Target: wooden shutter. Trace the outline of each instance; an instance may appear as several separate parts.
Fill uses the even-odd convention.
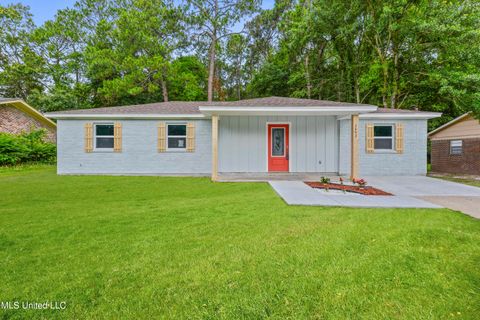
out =
[[[158,125],[158,137],[157,146],[158,152],[165,152],[166,150],[166,126],[165,122],[160,122]]]
[[[121,152],[122,150],[122,127],[120,122],[115,122],[114,127],[114,152]]]
[[[187,132],[186,143],[186,151],[189,152],[194,152],[195,148],[195,126],[194,122],[189,122],[188,124],[187,122],[187,127],[186,134]]]
[[[84,137],[85,145],[84,150],[85,148],[85,152],[89,153],[93,151],[93,124],[91,123],[85,123],[84,128]]]
[[[369,153],[374,153],[374,125],[370,123],[369,122],[366,126],[366,152]]]
[[[404,149],[404,129],[403,124],[398,123],[398,124],[395,125],[395,148],[397,153],[403,153]]]

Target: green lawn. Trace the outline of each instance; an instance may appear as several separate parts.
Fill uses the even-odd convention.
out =
[[[446,175],[444,176],[434,176],[432,177],[446,180],[459,183],[465,184],[477,187],[480,187],[480,180],[462,178],[458,178],[451,176]]]
[[[75,176],[56,176],[53,167],[43,166],[20,170],[0,169],[0,301],[67,301],[66,310],[0,310],[0,319],[21,318],[92,319],[255,319],[271,317],[277,319],[343,319],[352,318],[375,319],[475,319],[480,313],[480,221],[450,210],[359,209],[288,206],[264,183],[212,183],[205,178]]]

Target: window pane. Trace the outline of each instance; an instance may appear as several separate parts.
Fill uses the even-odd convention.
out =
[[[114,139],[112,138],[96,138],[96,148],[113,148],[114,146]]]
[[[462,140],[451,140],[450,143],[450,154],[461,154],[462,152]]]
[[[374,141],[374,148],[377,149],[387,149],[391,150],[393,146],[392,145],[392,139],[376,138]]]
[[[451,147],[450,153],[453,154],[461,154],[462,152],[462,148],[461,146],[457,147],[459,146],[455,146]]]
[[[179,136],[186,135],[186,125],[168,125],[168,135],[174,135]]]
[[[272,156],[283,156],[284,154],[284,129],[282,128],[272,128]]]
[[[453,140],[451,141],[450,142],[450,146],[453,147],[461,147],[462,145],[462,140]]]
[[[186,138],[175,138],[169,137],[168,140],[168,148],[175,148],[182,149],[186,148]]]
[[[114,126],[109,124],[110,125],[96,125],[96,135],[99,136],[103,136],[108,135],[113,136],[114,134]]]
[[[391,137],[392,135],[392,126],[374,126],[374,136],[377,137]]]

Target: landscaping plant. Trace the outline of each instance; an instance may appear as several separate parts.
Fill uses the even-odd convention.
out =
[[[46,141],[44,139],[46,132],[44,129],[40,129],[18,135],[6,133],[0,133],[0,164],[1,166],[35,162],[46,163],[50,163],[55,162],[56,156],[56,145]]]

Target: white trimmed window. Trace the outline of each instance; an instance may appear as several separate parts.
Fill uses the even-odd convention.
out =
[[[167,150],[186,150],[187,130],[187,125],[183,123],[171,123],[167,125]]]
[[[94,129],[95,135],[95,149],[98,150],[113,150],[114,146],[114,125],[113,123],[109,123],[107,124],[95,124],[95,131]]]
[[[462,149],[463,145],[462,140],[451,140],[450,143],[450,154],[455,155],[462,154]]]
[[[383,125],[374,125],[374,149],[377,150],[393,150],[394,148],[394,126],[392,125],[387,125],[381,124]]]

